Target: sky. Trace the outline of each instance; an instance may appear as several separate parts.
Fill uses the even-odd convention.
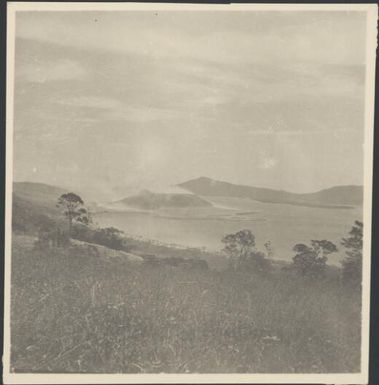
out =
[[[311,192],[337,185],[363,184],[364,93],[366,13],[331,11],[327,12],[199,11],[37,12],[23,11],[16,14],[14,133],[14,180],[42,182],[67,188],[99,200],[120,198],[124,194],[141,189],[162,191],[187,180],[203,176],[234,183],[299,192]]]

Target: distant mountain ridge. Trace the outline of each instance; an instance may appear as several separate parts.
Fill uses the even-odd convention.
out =
[[[132,196],[127,197],[117,202],[129,207],[141,209],[146,210],[152,210],[162,208],[175,208],[198,207],[208,207],[213,205],[204,199],[193,194],[177,193],[154,193],[147,190],[142,190],[139,194]]]
[[[300,194],[279,190],[242,185],[238,185],[226,182],[214,180],[206,177],[199,177],[177,185],[180,187],[195,194],[202,196],[222,196],[229,197],[246,198],[262,202],[273,203],[282,203],[307,206],[324,207],[340,207],[359,206],[363,204],[363,186],[350,185],[346,186],[337,186],[322,190],[317,192]]]
[[[361,206],[363,202],[363,186],[350,185],[346,186],[336,186],[316,192],[303,194],[271,189],[234,184],[202,177],[184,182],[177,186],[190,193],[155,193],[145,190],[136,195],[130,196],[116,202],[132,208],[149,210],[167,207],[208,207],[213,205],[205,198],[209,196],[221,196],[239,198],[245,198],[268,203],[281,203],[317,207],[342,207]],[[54,209],[58,197],[68,191],[62,188],[42,183],[26,182],[13,182],[13,195],[20,199],[28,201],[38,205]]]

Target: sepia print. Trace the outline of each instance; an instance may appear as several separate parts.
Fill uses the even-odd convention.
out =
[[[374,75],[377,7],[369,5],[247,5],[16,3],[8,5],[6,276],[4,376],[5,383],[254,383],[367,383]]]

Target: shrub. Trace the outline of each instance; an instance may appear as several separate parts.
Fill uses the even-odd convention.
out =
[[[127,246],[125,240],[123,236],[123,232],[113,227],[93,229],[84,225],[78,224],[73,226],[72,233],[72,237],[75,239],[87,242],[101,245],[115,250],[122,250],[127,251]]]
[[[72,238],[75,239],[87,242],[92,243],[94,242],[94,238],[95,230],[87,226],[80,224],[75,224],[73,225],[72,234]]]
[[[70,243],[70,238],[68,232],[63,230],[62,228],[47,220],[40,225],[38,233],[38,238],[35,244],[38,247],[67,247]]]
[[[357,284],[361,284],[362,278],[362,258],[363,236],[363,223],[359,221],[355,221],[355,223],[349,233],[350,236],[342,239],[341,244],[347,249],[346,253],[347,257],[341,262],[343,270],[343,280],[354,285]]]
[[[227,235],[221,240],[225,245],[223,250],[229,258],[229,264],[232,269],[238,270],[240,266],[249,256],[251,252],[255,247],[255,237],[250,230],[242,230],[232,234]]]
[[[255,244],[255,237],[250,230],[245,229],[232,234],[227,235],[221,240],[225,245],[223,251],[229,258],[229,267],[234,270],[250,270],[265,271],[269,269],[271,265],[269,261],[266,257],[266,254],[256,249]]]
[[[241,264],[240,268],[244,270],[250,270],[257,271],[266,272],[270,270],[272,266],[268,258],[267,260],[266,254],[260,251],[252,251],[247,259]]]
[[[337,247],[331,242],[326,240],[311,240],[311,246],[303,244],[296,244],[293,249],[297,253],[293,258],[292,269],[302,276],[315,277],[319,277],[324,275],[326,268],[327,256],[332,253],[337,251]]]
[[[93,238],[94,242],[112,249],[118,250],[122,250],[123,248],[123,241],[122,236],[123,232],[113,227],[108,227],[110,228],[101,228],[96,230]]]

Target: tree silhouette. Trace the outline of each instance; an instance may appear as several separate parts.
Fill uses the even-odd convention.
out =
[[[312,240],[310,246],[303,244],[296,244],[293,249],[297,253],[293,258],[293,262],[292,266],[300,275],[307,276],[314,276],[312,277],[320,276],[324,274],[326,268],[326,264],[328,255],[337,251],[336,245],[329,241],[325,240]]]
[[[70,192],[71,193],[62,194],[58,199],[57,203],[57,207],[61,209],[63,214],[65,215],[68,220],[69,228],[69,232],[70,238],[72,233],[72,226],[74,221],[79,223],[88,224],[90,220],[89,214],[87,210],[84,206],[84,203],[81,197],[74,193]]]
[[[251,231],[244,229],[246,230],[241,230],[233,234],[226,235],[222,240],[225,245],[223,252],[227,254],[229,258],[229,266],[235,270],[258,271],[268,271],[271,267],[270,261],[266,258],[266,254],[256,249],[255,238]]]
[[[345,281],[350,281],[353,283],[361,283],[362,277],[362,259],[363,237],[363,223],[356,220],[352,228],[349,232],[350,236],[342,239],[341,243],[347,250],[346,252],[347,256],[342,262],[343,273],[343,277]]]
[[[242,230],[233,234],[229,234],[224,237],[221,242],[225,244],[223,251],[229,256],[229,260],[230,266],[236,270],[244,262],[248,259],[255,246],[255,237],[250,230]]]

